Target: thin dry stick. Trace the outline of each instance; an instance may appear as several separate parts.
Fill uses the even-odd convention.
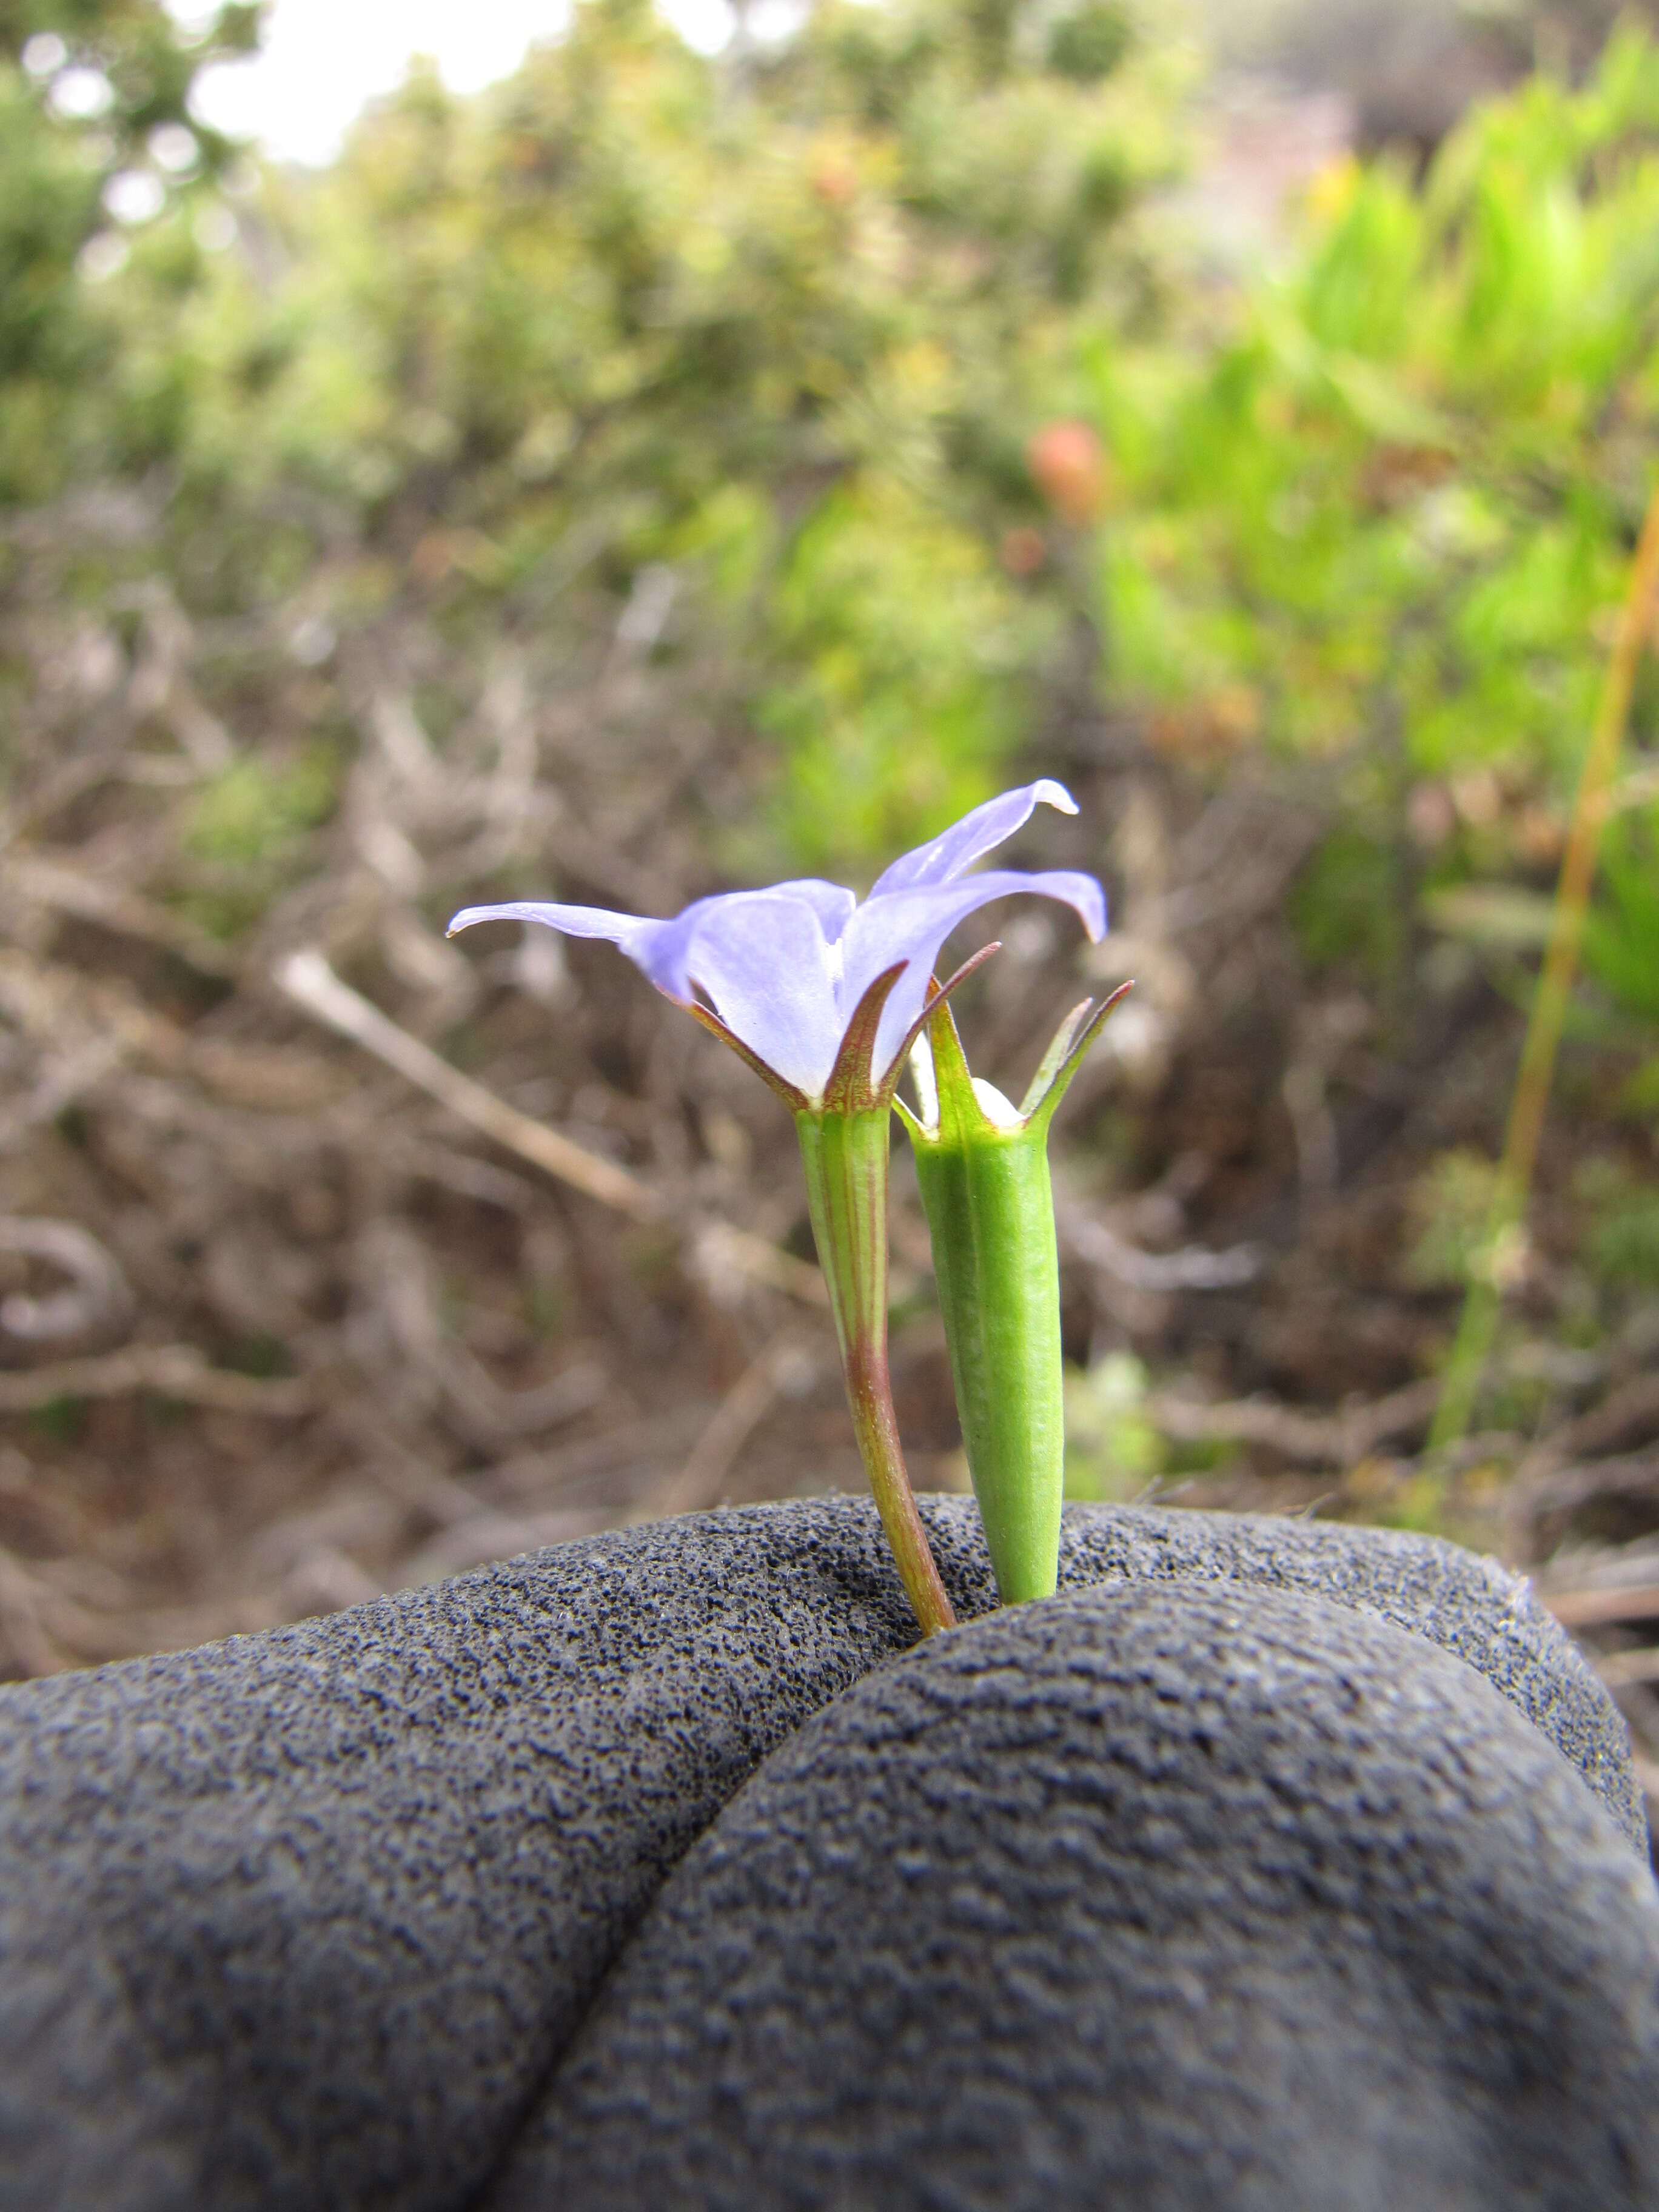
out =
[[[310,949],[292,954],[277,966],[274,978],[283,993],[313,1017],[356,1044],[495,1142],[597,1201],[642,1223],[667,1224],[673,1217],[666,1200],[641,1178],[592,1152],[508,1105],[485,1087],[456,1069],[337,976],[319,951]],[[818,1270],[753,1236],[723,1224],[696,1224],[704,1250],[715,1251],[732,1267],[808,1304],[823,1305],[826,1296]]]
[[[1659,573],[1659,486],[1655,486],[1637,546],[1581,775],[1553,904],[1550,939],[1518,1069],[1484,1245],[1488,1264],[1470,1282],[1430,1441],[1435,1449],[1455,1443],[1465,1434],[1496,1330],[1500,1294],[1495,1259],[1524,1218],[1565,1013],[1577,963],[1601,837],[1609,810],[1609,792],[1626,728],[1636,669],[1652,622]]]
[[[36,1586],[21,1565],[10,1553],[0,1547],[0,1655],[7,1654],[27,1678],[42,1676],[56,1672],[64,1662],[42,1625]]]
[[[1151,1394],[1141,1407],[1156,1426],[1177,1443],[1230,1442],[1262,1443],[1290,1460],[1325,1466],[1351,1465],[1385,1442],[1421,1427],[1433,1412],[1437,1386],[1431,1381],[1411,1383],[1377,1401],[1327,1414],[1308,1413],[1266,1398],[1209,1403],[1170,1394]]]
[[[61,1361],[45,1367],[0,1374],[0,1413],[35,1412],[65,1400],[115,1397],[142,1390],[179,1401],[228,1411],[255,1413],[283,1419],[305,1413],[314,1403],[314,1393],[305,1380],[267,1380],[210,1367],[197,1347],[184,1344],[127,1349],[105,1355]]]
[[[783,1387],[790,1364],[801,1356],[793,1333],[786,1330],[775,1338],[750,1364],[716,1409],[679,1473],[651,1499],[640,1518],[658,1519],[714,1505],[744,1445],[775,1404]]]
[[[41,853],[15,855],[8,863],[8,884],[23,896],[56,910],[93,921],[117,933],[161,946],[179,956],[202,973],[222,978],[235,975],[235,961],[224,947],[158,903],[123,887],[100,880]]]
[[[1650,1583],[1636,1586],[1537,1591],[1540,1601],[1563,1626],[1578,1628],[1659,1618],[1659,1585]]]
[[[660,1222],[667,1211],[656,1193],[640,1178],[522,1114],[454,1067],[337,976],[320,951],[311,949],[293,953],[277,966],[275,980],[283,993],[310,1014],[363,1048],[477,1129],[556,1178],[611,1208],[642,1222]]]
[[[1522,1475],[1547,1474],[1571,1461],[1607,1453],[1620,1444],[1648,1437],[1659,1420],[1659,1373],[1640,1375],[1614,1390],[1592,1409],[1562,1425],[1541,1439],[1522,1464]]]

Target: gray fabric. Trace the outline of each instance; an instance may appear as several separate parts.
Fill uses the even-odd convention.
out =
[[[1095,1590],[980,1621],[867,1678],[772,1756],[670,1878],[593,2008],[487,2212],[623,2212],[669,2203],[727,2212],[1122,2209],[1128,2212],[1626,2212],[1659,2204],[1659,1898],[1613,1825],[1543,1737],[1471,1670],[1392,1626],[1309,1595],[1183,1584]]]
[[[484,2184],[665,1874],[762,1760],[822,1706],[908,1644],[914,1629],[868,1504],[842,1498],[699,1516],[590,1540],[262,1637],[0,1691],[0,2206],[9,2208],[459,2207]],[[1565,1641],[1510,1582],[1452,1547],[1322,1525],[1098,1508],[1067,1516],[1066,1580],[1193,1578],[1316,1590],[1454,1650],[1537,1723],[1638,1840],[1641,1820],[1618,1716]],[[947,1498],[925,1505],[946,1580],[964,1616],[989,1607],[993,1585],[972,1504]]]
[[[1515,1704],[1579,1770],[1638,1850],[1648,1853],[1647,1825],[1624,1723],[1607,1692],[1557,1624],[1532,1597],[1525,1580],[1459,1547],[1410,1533],[1265,1516],[1139,1509],[1073,1508],[1066,1515],[1060,1572],[1062,1589],[1118,1579],[1228,1578],[1318,1595],[1409,1629],[1466,1661]]]

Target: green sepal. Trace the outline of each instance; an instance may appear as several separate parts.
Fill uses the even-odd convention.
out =
[[[1124,981],[1091,1012],[1091,1001],[1085,1001],[1072,1010],[1061,1024],[1034,1078],[1019,1110],[1022,1117],[1034,1120],[1045,1129],[1107,1018],[1134,987],[1133,980]]]

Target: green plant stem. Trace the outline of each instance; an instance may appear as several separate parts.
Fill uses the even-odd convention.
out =
[[[1636,548],[1580,778],[1552,912],[1551,933],[1520,1061],[1482,1249],[1486,1264],[1469,1285],[1429,1442],[1433,1449],[1449,1447],[1465,1436],[1496,1331],[1502,1297],[1497,1260],[1505,1241],[1524,1224],[1559,1047],[1579,955],[1601,835],[1607,817],[1610,789],[1626,729],[1636,671],[1652,623],[1659,579],[1659,486],[1655,486]]]
[[[955,1625],[956,1616],[939,1573],[905,1468],[892,1405],[887,1341],[889,1107],[884,1103],[872,1111],[802,1111],[796,1115],[812,1224],[834,1316],[854,1428],[871,1488],[904,1586],[925,1637]]]

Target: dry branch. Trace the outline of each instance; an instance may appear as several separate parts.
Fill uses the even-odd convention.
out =
[[[1564,1627],[1576,1629],[1659,1618],[1659,1583],[1649,1583],[1624,1586],[1538,1590],[1539,1600]]]
[[[586,1195],[640,1222],[660,1223],[668,1212],[664,1201],[644,1181],[522,1114],[452,1066],[337,976],[320,951],[310,948],[288,956],[276,969],[276,983],[295,1005],[371,1054],[481,1133]]]
[[[12,856],[7,862],[7,886],[42,905],[98,924],[112,931],[155,945],[182,958],[205,975],[222,979],[234,975],[237,963],[224,946],[158,903],[114,884],[88,875],[56,858],[42,854],[27,854]]]
[[[210,1367],[198,1349],[186,1344],[137,1347],[100,1356],[63,1361],[28,1370],[0,1372],[0,1413],[32,1413],[67,1400],[108,1398],[141,1391],[204,1407],[288,1419],[307,1412],[314,1401],[313,1387],[306,1380],[267,1380]]]
[[[1211,1404],[1166,1393],[1152,1394],[1142,1402],[1146,1416],[1174,1441],[1183,1443],[1234,1442],[1262,1444],[1294,1461],[1319,1465],[1350,1466],[1386,1442],[1425,1426],[1437,1400],[1438,1382],[1428,1378],[1408,1385],[1377,1401],[1326,1414],[1309,1414],[1261,1397]]]
[[[1239,1286],[1252,1280],[1261,1273],[1262,1257],[1254,1246],[1242,1245],[1218,1252],[1195,1246],[1165,1254],[1146,1253],[1075,1206],[1063,1206],[1058,1211],[1059,1227],[1066,1242],[1075,1255],[1133,1290],[1165,1291],[1182,1289],[1212,1290]]]
[[[19,1560],[0,1547],[0,1662],[9,1662],[12,1670],[26,1677],[49,1674],[63,1664],[63,1656],[42,1622],[40,1595],[34,1582]]]
[[[35,1218],[0,1218],[0,1250],[45,1260],[69,1277],[71,1287],[40,1298],[17,1291],[0,1299],[0,1331],[24,1341],[44,1343],[103,1331],[108,1336],[124,1334],[132,1312],[132,1296],[118,1263],[96,1238],[77,1223]]]
[[[1515,1558],[1547,1554],[1570,1519],[1600,1501],[1646,1502],[1659,1506],[1659,1455],[1650,1451],[1566,1466],[1544,1476],[1520,1474],[1513,1480],[1504,1501],[1504,1524],[1509,1549]]]
[[[720,1403],[678,1475],[648,1500],[638,1518],[653,1519],[702,1510],[716,1503],[744,1445],[782,1395],[796,1395],[803,1383],[810,1384],[815,1371],[813,1362],[789,1330],[781,1332],[750,1364]]]
[[[276,971],[277,985],[296,1005],[364,1049],[494,1141],[580,1193],[641,1223],[666,1224],[675,1210],[649,1183],[515,1109],[452,1066],[337,977],[320,952],[310,948],[287,957]],[[693,1237],[722,1255],[734,1269],[801,1300],[822,1305],[826,1297],[817,1270],[758,1238],[724,1224],[691,1224]]]
[[[1522,1478],[1551,1476],[1571,1461],[1591,1458],[1618,1445],[1652,1435],[1659,1425],[1659,1374],[1649,1373],[1638,1376],[1613,1391],[1597,1406],[1554,1431],[1529,1455],[1521,1471]]]

